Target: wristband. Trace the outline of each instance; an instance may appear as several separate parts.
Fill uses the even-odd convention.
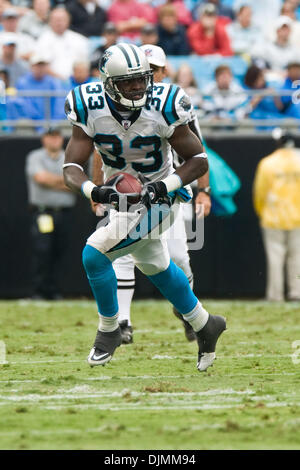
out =
[[[193,156],[192,158],[203,158],[207,159],[208,158],[207,153],[203,152],[204,153],[198,154]]]
[[[166,179],[161,180],[165,185],[167,189],[167,193],[169,193],[176,190],[181,188],[183,184],[181,179],[179,175],[175,173],[174,173],[165,178]]]
[[[96,185],[90,181],[88,180],[81,185],[81,192],[89,199],[91,199],[91,194],[94,187],[96,187]]]
[[[62,168],[63,168],[63,169],[67,167],[72,166],[79,168],[82,172],[84,172],[83,167],[81,165],[74,163],[67,163],[65,164],[64,164]]]

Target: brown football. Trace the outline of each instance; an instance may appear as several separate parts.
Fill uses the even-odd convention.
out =
[[[127,201],[131,204],[135,204],[139,202],[142,189],[142,185],[141,183],[137,178],[130,174],[125,172],[118,172],[111,176],[105,183],[105,184],[109,183],[112,179],[119,175],[123,175],[123,178],[117,183],[116,188],[120,193],[130,194],[135,193],[133,194],[137,194],[137,196],[129,196]]]

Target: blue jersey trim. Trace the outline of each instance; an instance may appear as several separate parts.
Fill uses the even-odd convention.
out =
[[[162,114],[165,120],[168,125],[171,125],[179,119],[179,117],[176,111],[175,103],[177,95],[179,91],[179,87],[172,85],[171,85],[167,95],[167,97],[162,110]]]
[[[80,85],[73,90],[75,99],[74,105],[75,111],[79,119],[80,123],[86,125],[87,123],[87,111],[86,106],[84,102],[82,92],[80,88]]]

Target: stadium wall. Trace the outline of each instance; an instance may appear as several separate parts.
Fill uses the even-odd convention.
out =
[[[205,220],[205,245],[200,251],[191,251],[191,261],[195,279],[194,283],[196,294],[202,297],[220,297],[224,298],[263,297],[265,285],[265,265],[263,248],[257,219],[253,210],[252,199],[252,186],[255,169],[260,159],[275,149],[271,137],[259,135],[251,137],[226,135],[227,136],[212,136],[206,139],[207,144],[222,156],[240,178],[242,186],[235,199],[238,209],[235,215],[229,218],[210,216]],[[27,206],[27,191],[24,171],[26,154],[31,150],[41,147],[38,137],[14,137],[0,137],[1,184],[0,189],[0,243],[1,249],[0,298],[23,298],[31,295],[30,266],[31,249],[30,232],[30,217]],[[78,297],[90,295],[90,291],[81,262],[81,252],[87,237],[93,230],[98,221],[89,208],[89,202],[79,197],[74,212],[73,224],[71,228],[73,235],[69,250],[63,262],[63,267],[57,274],[65,295]],[[141,274],[137,272],[137,286],[135,298],[148,297],[161,297],[155,287]]]

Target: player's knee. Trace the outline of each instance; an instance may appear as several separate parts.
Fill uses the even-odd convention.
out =
[[[102,271],[107,269],[107,268],[111,267],[111,263],[109,259],[95,248],[89,245],[86,245],[83,250],[82,255],[82,259],[84,267],[89,277],[92,277],[98,274]]]

